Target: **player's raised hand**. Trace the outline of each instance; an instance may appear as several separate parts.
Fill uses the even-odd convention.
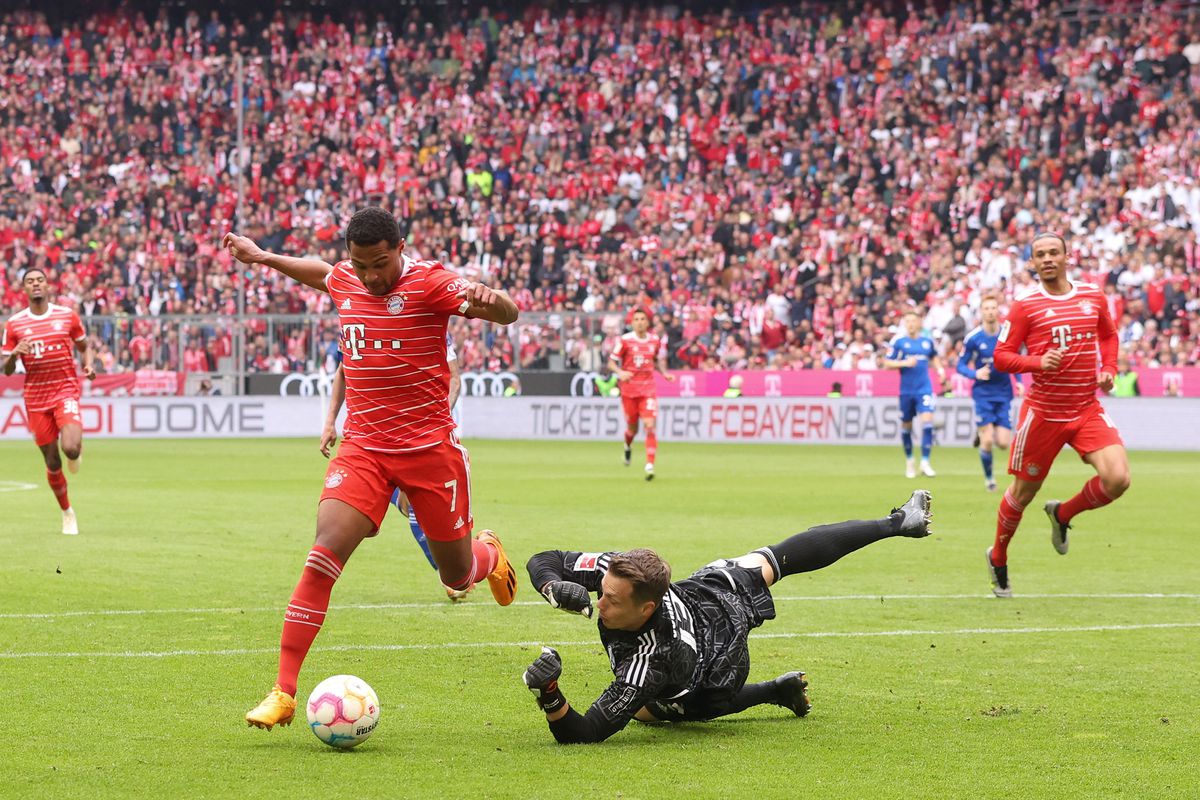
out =
[[[669,382],[675,382],[676,378],[673,374],[667,373],[662,373],[665,380]]]
[[[1112,391],[1114,384],[1114,376],[1110,373],[1105,371],[1101,371],[1098,376],[1097,381],[1098,387],[1103,391],[1107,393]]]
[[[618,380],[624,382],[632,379],[633,375],[631,371],[622,369],[618,371],[617,376],[618,376]]]
[[[1058,371],[1062,363],[1065,350],[1061,348],[1055,348],[1044,353],[1041,360],[1041,370],[1052,372]]]
[[[524,683],[531,691],[540,692],[557,683],[562,671],[562,662],[556,650],[550,647],[543,646],[541,655],[528,667],[523,676]]]
[[[85,365],[82,370],[83,376],[88,380],[94,380],[96,376],[96,372],[94,366],[90,365]]]
[[[265,256],[265,252],[252,239],[229,232],[222,238],[222,247],[228,250],[231,256],[241,263],[252,264],[260,263]]]
[[[13,348],[12,353],[16,355],[24,355],[32,352],[32,344],[27,340],[22,340]]]
[[[980,381],[987,381],[991,376],[991,368],[985,365],[979,368],[976,372],[976,379]]]
[[[332,447],[336,444],[338,437],[335,422],[326,422],[323,428],[320,443],[320,452],[324,457],[329,458],[331,454]]]
[[[497,293],[482,283],[471,282],[458,293],[457,297],[465,302],[461,309],[464,314],[469,308],[482,309],[490,308],[496,303]]]
[[[592,607],[590,595],[585,587],[577,583],[565,581],[552,581],[543,588],[542,592],[552,607],[582,615],[590,619],[592,615]]]

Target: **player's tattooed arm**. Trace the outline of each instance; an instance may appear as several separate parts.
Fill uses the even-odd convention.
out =
[[[228,250],[232,257],[243,264],[261,264],[277,271],[295,280],[318,290],[328,292],[325,279],[333,271],[333,266],[319,259],[297,258],[269,252],[262,249],[252,239],[229,232],[222,238],[222,247]]]

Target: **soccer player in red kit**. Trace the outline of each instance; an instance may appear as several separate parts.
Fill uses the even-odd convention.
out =
[[[379,531],[394,487],[405,492],[422,523],[443,584],[462,591],[486,578],[499,605],[511,605],[516,591],[516,576],[495,533],[485,530],[474,540],[468,455],[455,436],[448,398],[450,376],[445,345],[448,317],[457,314],[509,325],[518,317],[517,307],[505,293],[461,279],[437,262],[407,259],[397,220],[386,210],[370,206],[354,213],[345,231],[349,258],[333,266],[319,260],[295,258],[265,252],[248,238],[227,233],[222,243],[239,262],[264,265],[331,295],[339,316],[348,414],[341,446],[328,468],[318,509],[315,542],[285,614],[277,682],[271,693],[245,716],[249,724],[266,729],[293,721],[299,669],[325,618],[333,586],[357,545]]]
[[[631,445],[638,431],[639,421],[645,426],[646,446],[645,478],[649,481],[654,478],[657,443],[656,424],[658,406],[654,375],[657,370],[669,381],[674,381],[674,376],[665,372],[662,363],[665,359],[661,338],[649,334],[650,318],[649,312],[639,308],[631,313],[631,332],[624,333],[618,340],[610,356],[612,366],[618,377],[627,430],[624,435],[624,466],[631,464]]]
[[[14,374],[18,359],[24,365],[26,376],[23,393],[28,424],[46,464],[48,482],[62,510],[62,534],[79,534],[76,515],[68,499],[67,479],[63,474],[59,448],[66,455],[70,472],[75,473],[79,468],[82,445],[82,427],[79,408],[81,389],[75,366],[74,351],[83,354],[83,373],[89,379],[94,378],[93,355],[79,316],[69,308],[48,302],[49,290],[46,273],[38,268],[29,268],[22,277],[22,285],[28,299],[28,308],[13,315],[5,324],[0,354],[5,375]]]
[[[1094,285],[1069,281],[1065,240],[1058,233],[1039,233],[1032,243],[1032,263],[1042,283],[1017,299],[1000,331],[993,358],[996,369],[1011,373],[1032,372],[1032,388],[1027,392],[1011,447],[1008,472],[1015,478],[1000,502],[995,543],[987,552],[987,562],[995,596],[1012,597],[1007,567],[1007,547],[1028,504],[1033,501],[1063,445],[1070,444],[1097,472],[1075,496],[1064,502],[1050,500],[1043,507],[1050,520],[1052,545],[1060,555],[1068,551],[1068,529],[1073,518],[1082,511],[1099,508],[1120,497],[1130,485],[1130,468],[1121,436],[1096,397],[1097,389],[1111,390],[1117,367],[1118,337],[1102,292]],[[1019,353],[1023,344],[1028,354]]]

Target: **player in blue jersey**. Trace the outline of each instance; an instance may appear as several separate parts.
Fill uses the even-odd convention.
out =
[[[913,457],[913,419],[919,416],[922,428],[920,472],[927,477],[937,476],[930,462],[933,439],[934,392],[929,373],[931,367],[936,370],[940,380],[945,381],[945,372],[932,339],[921,334],[921,318],[914,309],[905,313],[903,320],[905,335],[894,338],[889,356],[884,362],[884,367],[900,369],[901,382],[899,398],[902,424],[902,442],[906,458],[906,478],[916,478],[917,470]]]
[[[334,356],[338,366],[332,382],[330,401],[324,425],[320,450],[328,458],[337,439],[336,420],[344,402],[345,392],[344,374],[341,362],[342,355],[339,349]],[[393,488],[390,502],[407,518],[412,535],[432,568],[438,569],[430,549],[426,535],[411,505],[399,488]],[[461,418],[459,404],[461,377],[456,353],[451,336],[447,333],[447,362],[450,372],[449,400],[452,418],[456,424],[454,431],[456,437],[461,434]],[[450,600],[456,602],[466,598],[471,588],[459,590],[443,586]]]
[[[1011,440],[1011,404],[1013,396],[1012,375],[995,370],[993,356],[1000,330],[998,300],[987,296],[981,303],[981,326],[970,332],[964,340],[964,349],[957,365],[957,372],[974,381],[972,390],[978,434],[979,453],[988,492],[998,488],[993,475],[993,445],[1003,450],[1008,448]]]

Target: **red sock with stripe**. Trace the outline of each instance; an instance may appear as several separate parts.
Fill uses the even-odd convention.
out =
[[[446,586],[459,591],[463,591],[486,579],[489,574],[496,568],[498,561],[498,553],[494,547],[475,538],[471,543],[472,547],[472,563],[470,571],[465,575],[453,581],[443,581]]]
[[[655,464],[657,445],[657,438],[655,430],[651,427],[648,427],[645,434],[646,459],[649,464]]]
[[[1109,504],[1113,500],[1104,490],[1102,482],[1099,476],[1095,476],[1085,484],[1080,492],[1060,505],[1057,511],[1059,521],[1064,524],[1069,524],[1073,517],[1084,511],[1099,508]]]
[[[992,562],[994,566],[1007,566],[1007,547],[1010,540],[1017,530],[1023,515],[1024,507],[1019,505],[1013,498],[1010,491],[1006,491],[1002,498],[998,511],[996,536],[992,550]]]
[[[68,496],[67,484],[67,480],[61,470],[52,471],[48,469],[46,474],[48,483],[56,497],[61,509],[65,511],[70,507]]]
[[[277,681],[282,690],[294,696],[296,692],[298,674],[305,658],[323,623],[328,607],[333,586],[342,571],[343,565],[331,551],[316,544],[308,555],[304,569],[286,610],[281,641],[279,669]]]

